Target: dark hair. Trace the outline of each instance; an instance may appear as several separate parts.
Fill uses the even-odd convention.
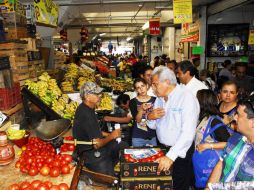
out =
[[[238,67],[244,67],[248,68],[248,64],[244,62],[239,62],[235,63],[235,65],[236,69]]]
[[[230,80],[226,80],[228,81],[225,81],[222,85],[220,90],[222,90],[223,87],[227,85],[234,85],[236,89],[236,92],[238,92],[239,88],[237,84],[236,83],[236,82]]]
[[[119,106],[123,104],[125,105],[130,99],[130,96],[126,94],[121,94],[117,97],[116,102],[116,104]]]
[[[231,65],[231,60],[225,60],[223,64],[222,62],[222,66],[225,68],[229,65]]]
[[[199,102],[200,106],[200,113],[199,118],[201,121],[204,117],[208,117],[213,115],[217,115],[221,117],[222,116],[218,108],[218,101],[217,97],[213,91],[209,89],[202,89],[197,92],[197,98]]]
[[[249,98],[245,99],[243,99],[239,100],[237,105],[240,106],[238,105],[242,105],[246,107],[245,110],[244,110],[247,115],[248,119],[254,118],[254,94],[252,94]]]
[[[159,56],[155,56],[157,57],[154,57],[154,59],[160,59]]]
[[[184,74],[188,71],[189,71],[191,76],[193,76],[197,74],[197,70],[193,64],[189,61],[187,60],[185,60],[181,62],[178,66]]]
[[[204,69],[202,70],[201,70],[199,75],[202,76],[210,77],[210,72],[208,70]]]
[[[145,66],[141,71],[140,74],[144,75],[146,71],[150,70],[154,70],[153,69],[150,65]]]
[[[147,84],[145,80],[142,78],[136,78],[133,83],[134,90],[135,88],[136,83],[140,82],[144,82],[142,83]]]
[[[174,65],[176,69],[178,65],[177,64],[176,60],[170,60],[170,62],[169,60],[167,64],[174,64]]]

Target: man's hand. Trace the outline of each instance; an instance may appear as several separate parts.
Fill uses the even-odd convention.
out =
[[[154,109],[151,113],[148,114],[148,119],[151,120],[155,120],[160,118],[164,116],[165,114],[165,110],[162,108],[158,108]]]
[[[158,172],[164,171],[168,171],[171,167],[173,163],[173,161],[169,158],[167,156],[163,156],[163,157],[157,159],[155,162],[159,163],[158,170]]]
[[[98,138],[97,139],[93,139],[93,142],[96,144],[93,145],[95,149],[97,149],[101,148],[104,144],[104,139]]]
[[[115,130],[110,133],[110,135],[112,139],[113,141],[113,139],[117,139],[117,138],[121,137],[121,129],[117,129]]]
[[[111,122],[112,121],[110,116],[106,116],[102,118],[104,119],[103,120],[106,122]]]

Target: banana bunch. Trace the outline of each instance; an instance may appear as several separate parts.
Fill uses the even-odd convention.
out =
[[[73,92],[74,90],[73,86],[73,82],[69,81],[65,81],[61,83],[61,88],[63,92]]]
[[[56,80],[54,79],[50,79],[48,85],[48,90],[50,90],[55,98],[56,98],[60,97],[62,93],[60,89],[57,84]]]
[[[38,95],[38,91],[39,91],[37,83],[30,80],[26,80],[25,83],[25,84],[28,88],[33,94]]]
[[[64,78],[65,82],[66,80],[70,80],[77,79],[78,77],[79,69],[77,65],[73,63],[71,63],[68,67],[67,73],[65,74]]]
[[[26,132],[25,130],[17,130],[10,127],[9,127],[6,132],[7,134],[8,139],[12,140],[16,140],[20,139],[24,137]]]
[[[98,111],[107,110],[113,110],[112,98],[106,93],[103,93],[103,94],[100,104],[98,105],[96,110]]]
[[[70,103],[66,105],[66,107],[64,111],[64,116],[62,116],[66,119],[73,120],[74,118],[75,112],[79,104],[77,103],[79,102],[71,101]]]
[[[47,74],[49,73],[46,72],[42,73],[42,75],[37,78],[41,81],[47,82],[52,78]]]

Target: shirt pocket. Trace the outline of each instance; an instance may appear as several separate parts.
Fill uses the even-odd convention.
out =
[[[169,108],[169,121],[172,126],[172,130],[174,130],[175,132],[175,130],[179,131],[180,128],[181,130],[182,120],[182,110],[179,108]]]

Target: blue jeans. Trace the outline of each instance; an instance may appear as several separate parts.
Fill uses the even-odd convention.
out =
[[[132,138],[132,146],[135,147],[141,147],[150,146],[148,145],[153,146],[157,146],[157,141],[155,136],[154,138],[150,139],[134,138]]]

